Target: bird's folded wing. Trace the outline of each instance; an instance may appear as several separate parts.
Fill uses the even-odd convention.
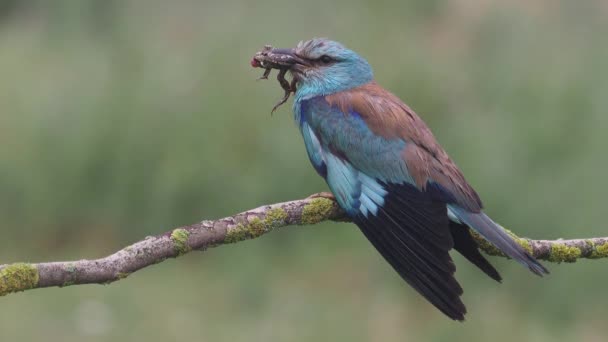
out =
[[[358,126],[362,139],[378,144],[364,147],[365,151],[355,151],[342,141],[336,140],[329,143],[345,148],[347,156],[352,157],[363,153],[368,159],[355,162],[361,162],[359,166],[381,173],[386,171],[385,167],[390,166],[387,176],[403,177],[420,189],[428,192],[446,202],[453,203],[470,212],[479,212],[483,206],[478,195],[465,179],[462,173],[438,143],[430,130],[417,114],[393,94],[380,87],[374,81],[365,85],[343,92],[326,96],[322,102],[343,113],[351,125]],[[374,159],[369,161],[370,155],[365,153],[375,150],[383,154],[370,156]],[[396,142],[401,142],[400,148],[396,148]],[[358,124],[354,118],[360,119]],[[327,129],[324,133],[330,133]]]

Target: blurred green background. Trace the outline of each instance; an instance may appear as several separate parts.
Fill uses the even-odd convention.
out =
[[[340,41],[364,55],[374,67],[377,80],[412,106],[424,119],[479,192],[491,216],[523,237],[544,238],[608,236],[605,217],[608,111],[608,2],[602,1],[517,0],[333,1],[167,1],[3,0],[0,7],[0,263],[101,257],[137,239],[206,218],[217,218],[264,204],[305,197],[327,188],[309,164],[288,104],[270,118],[269,111],[283,93],[275,81],[255,82],[261,71],[248,66],[252,54],[265,44],[290,47],[303,39],[324,35]],[[553,274],[541,280],[507,259],[491,258],[505,279],[502,285],[494,282],[455,255],[469,313],[464,325],[447,319],[405,285],[351,224],[325,224],[312,227],[289,228],[254,240],[197,253],[149,268],[110,286],[93,285],[39,290],[0,298],[0,341],[342,341],[604,341],[608,333],[607,260],[548,265]]]

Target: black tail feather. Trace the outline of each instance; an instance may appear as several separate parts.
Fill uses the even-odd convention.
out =
[[[449,222],[445,204],[433,201],[413,186],[388,184],[385,186],[388,192],[383,205],[378,208],[378,213],[366,215],[360,214],[353,217],[354,221],[360,228],[367,238],[403,279],[441,311],[452,319],[462,321],[467,310],[459,297],[464,292],[454,277],[455,266],[448,252],[453,246],[452,236],[449,230]]]
[[[480,252],[477,244],[469,232],[469,228],[467,226],[453,222],[450,222],[450,229],[454,243],[454,249],[475,265],[491,278],[501,283],[502,278],[498,272]]]

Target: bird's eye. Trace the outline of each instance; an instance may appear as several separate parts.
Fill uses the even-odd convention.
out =
[[[327,55],[324,55],[319,58],[319,59],[322,63],[327,64],[331,63],[333,61],[333,57],[332,59],[331,57]]]

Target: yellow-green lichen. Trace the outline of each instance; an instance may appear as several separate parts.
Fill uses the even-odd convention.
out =
[[[273,209],[272,209],[267,212],[264,220],[267,225],[273,227],[284,225],[288,217],[287,213],[283,209],[279,208],[275,208]]]
[[[271,230],[284,224],[288,217],[287,213],[282,208],[275,208],[268,211],[265,215],[263,220],[256,216],[250,218],[246,224],[240,223],[233,227],[229,227],[224,241],[227,243],[232,243],[244,240],[258,237]]]
[[[607,258],[608,256],[608,242],[601,245],[594,245],[592,241],[588,241],[593,247],[593,251],[590,255],[589,258],[594,259],[603,258]]]
[[[551,252],[548,258],[549,261],[554,262],[575,262],[582,254],[580,249],[576,247],[569,247],[564,244],[560,243],[556,243],[551,245]]]
[[[328,217],[334,208],[334,202],[326,198],[313,198],[309,204],[305,205],[302,211],[302,224],[315,224],[328,219]]]
[[[38,285],[39,277],[38,269],[34,265],[23,263],[19,263],[15,264],[9,265],[0,270],[0,297],[10,293],[22,291],[34,288]]]
[[[260,236],[266,231],[266,226],[264,222],[258,217],[257,216],[252,218],[251,218],[248,225],[247,226],[249,233],[250,237],[253,238]]]
[[[233,227],[229,227],[226,233],[225,237],[224,242],[229,243],[233,243],[244,240],[248,238],[248,234],[247,229],[244,225],[240,223]]]
[[[515,241],[522,247],[531,255],[533,255],[533,249],[530,243],[527,239],[523,238],[516,238]]]
[[[177,252],[178,256],[186,253],[192,250],[188,244],[188,240],[190,233],[185,229],[179,228],[174,230],[171,234],[170,238],[173,242],[174,246],[174,250]]]
[[[501,226],[502,229],[515,241],[531,255],[533,255],[533,249],[528,239],[519,237],[511,231]]]
[[[472,230],[468,230],[473,238],[478,245],[481,250],[482,250],[489,255],[496,256],[504,256],[504,252],[503,254],[498,248],[488,241]]]

